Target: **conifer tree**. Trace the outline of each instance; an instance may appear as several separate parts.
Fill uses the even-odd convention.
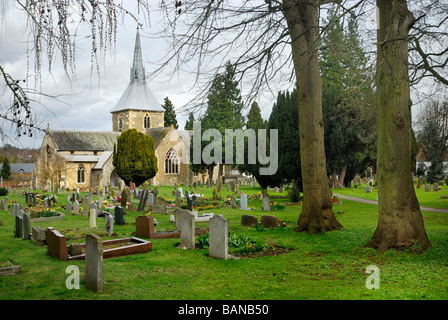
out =
[[[189,116],[185,124],[184,130],[193,130],[193,125],[194,121],[195,121],[193,112],[191,112],[190,111]]]
[[[155,176],[158,170],[153,141],[152,137],[146,135],[134,129],[130,129],[123,132],[119,137],[117,142],[114,146],[113,163],[117,171],[118,176],[123,180],[128,187],[131,181],[133,182],[138,186]]]
[[[0,176],[5,180],[9,179],[11,176],[11,169],[8,158],[6,156],[4,159],[2,168],[0,172]]]
[[[167,96],[166,98],[165,96],[164,102],[162,106],[165,110],[164,117],[164,127],[170,127],[171,125],[175,128],[178,129],[178,124],[175,111],[174,106]]]

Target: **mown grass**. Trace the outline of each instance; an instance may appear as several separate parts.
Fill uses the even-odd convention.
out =
[[[440,186],[440,190],[434,192],[431,185],[431,191],[427,192],[424,187],[416,189],[415,187],[415,191],[421,206],[435,208],[443,208],[448,209],[448,199],[441,199],[441,196],[448,196],[448,186]],[[356,188],[333,189],[334,194],[338,194],[361,198],[376,201],[378,196],[378,189],[374,186],[371,193],[364,193],[364,186]]]
[[[0,262],[11,261],[22,266],[22,271],[13,276],[0,277],[0,299],[29,300],[56,300],[61,299],[84,300],[108,299],[201,300],[223,300],[234,299],[257,300],[275,300],[316,299],[320,300],[361,299],[371,300],[388,299],[426,299],[435,300],[448,299],[448,214],[423,212],[425,226],[433,247],[421,254],[392,250],[382,253],[364,247],[376,228],[378,206],[363,204],[346,200],[334,206],[334,212],[344,228],[340,231],[311,235],[296,232],[294,228],[301,209],[300,205],[286,206],[284,210],[269,213],[287,222],[287,227],[258,231],[254,228],[240,227],[240,220],[243,213],[252,214],[260,218],[266,213],[261,210],[261,200],[250,200],[249,205],[255,209],[245,213],[239,209],[223,208],[207,211],[223,215],[229,222],[229,231],[247,235],[261,242],[271,242],[294,250],[282,255],[224,261],[208,257],[208,250],[182,250],[175,246],[179,239],[152,239],[153,250],[147,253],[114,258],[104,260],[103,269],[104,290],[101,294],[88,291],[84,285],[84,261],[61,262],[49,257],[45,247],[35,246],[31,241],[14,238],[12,233],[14,220],[6,211],[0,211],[0,219],[4,221],[0,229]],[[57,230],[78,228],[79,233],[88,232],[89,218],[78,216],[65,216],[63,221],[41,222],[35,224],[44,227],[52,226]],[[128,212],[125,216],[127,224],[122,226],[114,225],[115,237],[124,237],[135,232],[135,219],[140,213]],[[79,266],[81,282],[80,289],[67,290],[65,282],[69,275],[65,271],[69,265]],[[376,265],[380,271],[380,290],[367,290],[365,283],[369,275],[365,271],[369,265]],[[168,215],[153,214],[159,223],[157,230],[174,229]],[[171,193],[173,187],[159,187],[159,196],[173,200]],[[242,192],[250,194],[259,193],[260,188],[242,188]],[[9,198],[23,203],[24,198],[9,194]],[[290,203],[288,198],[271,199],[280,203]],[[104,219],[97,218],[98,229],[103,229]],[[198,190],[210,197],[211,189]],[[66,203],[66,194],[59,194],[62,203]],[[198,223],[199,227],[207,227],[208,223]],[[81,238],[67,242],[85,242]],[[224,196],[232,193],[225,190],[220,194]],[[287,193],[275,194],[268,192],[274,196],[282,196]]]

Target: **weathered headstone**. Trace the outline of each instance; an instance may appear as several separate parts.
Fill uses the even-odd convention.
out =
[[[279,218],[272,216],[267,215],[263,215],[261,218],[261,225],[265,228],[278,228],[279,224]]]
[[[270,200],[268,197],[263,197],[262,202],[262,207],[263,211],[271,211],[271,207]]]
[[[92,291],[99,292],[103,291],[103,246],[100,236],[90,234],[86,236],[85,264],[85,284],[87,289]]]
[[[109,234],[107,235],[111,235],[113,232],[114,217],[109,213],[106,213],[105,216],[105,231]]]
[[[241,226],[248,227],[255,227],[258,223],[258,218],[252,215],[242,215],[241,220]]]
[[[83,211],[83,215],[84,217],[88,217],[90,212],[90,206],[89,199],[87,197],[83,197],[85,198],[82,198]]]
[[[231,202],[231,206],[233,209],[237,209],[237,207],[236,198],[233,196],[230,197]]]
[[[160,206],[161,208],[161,214],[166,214],[166,211],[167,205],[166,201],[163,201]]]
[[[195,216],[187,210],[183,210],[180,215],[181,229],[180,231],[181,247],[187,249],[187,250],[194,249],[195,247]]]
[[[191,198],[187,198],[187,208],[188,210],[192,210],[193,204],[193,200]]]
[[[96,224],[96,217],[97,219],[96,209],[92,209],[94,208],[90,209],[90,228],[92,229],[97,227]]]
[[[227,260],[228,258],[228,221],[221,215],[214,215],[209,221],[210,224],[209,229],[209,253],[210,257]]]
[[[33,226],[32,229],[32,240],[37,244],[35,245],[41,246],[46,245],[46,233],[44,228],[37,226]]]
[[[75,200],[73,206],[73,214],[75,215],[79,215],[79,201],[77,200]]]
[[[370,186],[365,186],[364,188],[364,192],[367,193],[372,193],[372,187]]]
[[[436,183],[434,183],[433,186],[433,191],[439,191],[439,185]]]
[[[425,184],[425,192],[427,192],[431,191],[431,185],[429,184]]]
[[[8,211],[8,198],[6,195],[4,198],[3,206],[3,210]]]

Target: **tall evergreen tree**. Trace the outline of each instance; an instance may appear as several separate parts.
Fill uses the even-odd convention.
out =
[[[186,121],[185,125],[184,130],[193,130],[193,125],[194,121],[195,121],[193,112],[190,112],[189,115],[188,119]]]
[[[207,108],[205,113],[201,120],[201,127],[202,133],[208,129],[217,129],[220,133],[223,140],[218,142],[222,148],[221,156],[218,160],[218,155],[215,155],[213,150],[210,154],[216,160],[211,164],[196,165],[202,169],[205,165],[208,167],[209,179],[213,176],[213,171],[214,165],[219,164],[219,176],[223,175],[223,165],[225,162],[225,129],[241,129],[244,125],[244,118],[242,114],[243,103],[242,102],[238,81],[235,80],[235,73],[234,66],[231,62],[227,62],[223,73],[216,75],[212,83],[207,99]],[[201,150],[211,142],[201,141],[202,146]]]
[[[374,158],[373,154],[375,135],[374,99],[373,80],[369,73],[367,59],[362,49],[359,39],[358,27],[354,18],[350,18],[345,29],[341,21],[337,20],[330,24],[321,44],[320,64],[322,75],[322,94],[325,141],[325,151],[327,162],[327,171],[332,177],[333,187],[340,187],[344,185],[344,179],[350,181],[358,171],[364,171],[363,166]]]
[[[247,118],[246,128],[250,128],[255,129],[262,128],[263,126],[267,127],[267,121],[263,120],[261,113],[260,107],[256,101],[254,101],[251,105],[251,107],[248,113]]]
[[[131,181],[135,183],[138,186],[155,176],[158,170],[153,141],[152,137],[146,135],[134,129],[130,129],[123,132],[118,138],[117,144],[114,145],[113,162],[119,177],[124,180],[128,187]]]
[[[171,125],[175,128],[178,129],[178,123],[176,117],[175,109],[172,103],[167,96],[166,98],[165,96],[164,102],[162,106],[165,110],[164,117],[164,127],[170,127]]]
[[[8,158],[5,157],[3,161],[3,165],[1,171],[0,170],[0,175],[4,180],[8,180],[11,176],[11,169]]]

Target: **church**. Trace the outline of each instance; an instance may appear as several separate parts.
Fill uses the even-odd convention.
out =
[[[137,30],[132,67],[130,71],[130,81],[122,96],[110,112],[112,116],[112,131],[52,130],[48,125],[40,150],[40,154],[35,164],[32,181],[32,187],[37,188],[86,188],[103,186],[118,187],[120,180],[112,163],[114,146],[120,133],[132,128],[152,137],[158,164],[158,173],[147,182],[151,185],[163,185],[186,184],[196,182],[205,182],[208,175],[194,174],[190,169],[187,161],[181,161],[189,147],[190,139],[192,132],[187,130],[178,130],[173,127],[164,127],[164,114],[165,110],[155,97],[146,82],[139,31]]]

